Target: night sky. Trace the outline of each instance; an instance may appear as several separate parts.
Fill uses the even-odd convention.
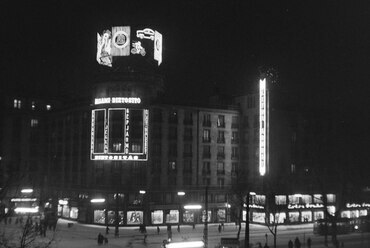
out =
[[[242,94],[258,82],[260,67],[273,67],[279,74],[278,84],[292,94],[297,94],[309,104],[322,105],[331,109],[340,121],[347,122],[355,138],[352,142],[364,155],[370,142],[368,136],[370,79],[370,4],[366,1],[303,1],[297,0],[261,1],[192,1],[108,1],[6,1],[0,2],[1,48],[1,91],[11,90],[23,94],[31,93],[43,96],[70,96],[77,97],[87,91],[95,73],[101,66],[96,63],[96,33],[115,26],[139,24],[158,30],[163,34],[163,62],[158,70],[165,78],[167,99],[183,102],[198,102],[218,89],[229,94]]]

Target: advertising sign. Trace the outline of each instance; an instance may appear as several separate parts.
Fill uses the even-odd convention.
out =
[[[158,67],[162,62],[162,55],[163,39],[162,34],[157,31],[150,28],[134,28],[130,26],[116,26],[109,30],[105,30],[101,35],[97,33],[97,52],[96,59],[99,64],[112,67],[112,57],[119,56],[135,56],[139,55],[143,57],[157,61]]]
[[[262,79],[264,80],[260,80],[260,93],[259,97],[260,101],[259,102],[260,121],[259,148],[259,172],[261,176],[264,176],[266,172],[266,79]]]
[[[130,225],[134,225],[143,224],[143,211],[127,211],[127,224]]]

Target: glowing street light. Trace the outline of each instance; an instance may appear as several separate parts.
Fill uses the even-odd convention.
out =
[[[94,198],[96,199],[91,199],[90,202],[93,203],[104,203],[105,201],[105,199],[103,198]]]
[[[202,206],[200,205],[186,205],[185,204],[184,209],[191,210],[197,210],[202,208]]]
[[[186,193],[181,191],[176,193],[178,194],[176,195],[180,196],[184,196],[185,194]]]
[[[204,247],[204,242],[202,241],[190,241],[188,242],[176,242],[170,243],[166,245],[166,248],[199,248]]]
[[[22,189],[21,192],[22,193],[32,193],[33,191],[33,189],[29,188],[24,188],[26,189]]]

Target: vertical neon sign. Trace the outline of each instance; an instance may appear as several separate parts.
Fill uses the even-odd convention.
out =
[[[260,80],[260,90],[259,99],[260,97],[259,106],[260,123],[259,138],[259,172],[262,177],[266,174],[266,79],[262,79],[264,80]]]

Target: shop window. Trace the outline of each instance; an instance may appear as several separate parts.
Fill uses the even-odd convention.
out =
[[[302,195],[302,204],[311,204],[312,202],[312,196],[310,195]]]
[[[330,203],[335,203],[336,202],[336,198],[335,194],[327,194],[327,202]]]
[[[105,211],[103,210],[94,210],[94,223],[97,224],[105,224]]]
[[[151,223],[154,225],[163,224],[163,210],[155,210],[151,212]]]
[[[300,196],[296,195],[289,195],[289,204],[300,204]]]
[[[285,223],[286,219],[286,213],[284,212],[280,212],[280,213],[270,214],[270,223],[276,223],[281,224]]]
[[[256,204],[261,205],[265,205],[266,201],[266,196],[264,195],[257,195],[256,194],[255,199]]]
[[[263,212],[252,212],[252,221],[256,223],[265,223],[265,213]]]
[[[166,214],[166,223],[170,223],[174,224],[179,223],[179,211],[177,210],[171,210],[167,213]]]
[[[275,198],[275,204],[278,205],[286,205],[286,196],[284,195],[276,195]]]
[[[321,219],[325,218],[324,217],[324,212],[322,211],[314,211],[314,221]]]
[[[224,128],[225,126],[225,116],[223,115],[218,115],[217,123],[217,127],[221,127]]]
[[[143,211],[127,211],[127,217],[126,215],[127,221],[127,225],[134,225],[143,224]]]
[[[313,202],[316,203],[322,204],[323,202],[322,195],[320,194],[314,194],[313,197]]]
[[[301,222],[312,222],[312,212],[310,211],[302,211],[301,214]]]
[[[299,212],[289,212],[289,222],[294,223],[299,222]]]

